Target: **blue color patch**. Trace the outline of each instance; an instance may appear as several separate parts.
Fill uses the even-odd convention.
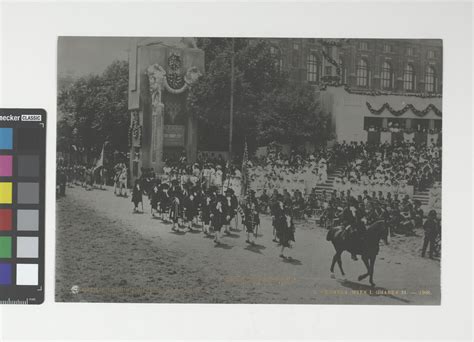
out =
[[[0,285],[11,285],[12,281],[12,265],[10,264],[4,263],[0,263]]]
[[[2,149],[9,150],[13,148],[13,129],[11,128],[0,128],[0,149]]]

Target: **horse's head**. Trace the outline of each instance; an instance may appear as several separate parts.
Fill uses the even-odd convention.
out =
[[[368,232],[371,232],[378,240],[382,239],[387,246],[389,243],[389,238],[390,234],[388,225],[387,224],[384,220],[380,220],[371,224],[368,228]]]

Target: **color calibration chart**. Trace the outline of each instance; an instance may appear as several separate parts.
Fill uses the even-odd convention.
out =
[[[46,112],[41,109],[0,109],[0,304],[41,304],[44,299],[44,263],[45,215],[45,164],[46,142]]]

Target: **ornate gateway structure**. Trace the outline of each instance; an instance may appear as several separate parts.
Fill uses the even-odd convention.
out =
[[[131,176],[133,180],[139,177],[141,168],[152,168],[157,172],[162,172],[164,160],[168,158],[176,158],[184,153],[189,161],[195,161],[197,154],[197,118],[186,111],[186,99],[188,87],[198,79],[204,72],[204,52],[196,47],[192,41],[182,40],[171,38],[135,38],[132,42],[129,61],[129,96],[130,126],[129,130],[130,164]]]

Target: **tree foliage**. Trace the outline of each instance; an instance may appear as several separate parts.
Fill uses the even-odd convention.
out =
[[[128,61],[115,61],[100,75],[90,75],[79,78],[67,87],[59,91],[58,99],[58,114],[59,118],[58,125],[58,150],[68,151],[72,145],[85,150],[87,154],[97,155],[105,141],[109,141],[111,149],[126,152],[128,143],[127,134],[129,120],[128,115]]]
[[[210,149],[227,150],[228,146],[231,83],[231,65],[232,43],[231,39],[202,39],[197,42],[199,47],[205,50],[207,68],[205,73],[191,89],[188,95],[187,103],[188,111],[199,117],[199,129],[200,145]],[[263,41],[255,41],[255,44],[248,44],[246,40],[235,39],[234,52],[235,56],[234,79],[234,151],[242,152],[244,139],[248,140],[250,149],[254,148],[257,134],[257,123],[256,119],[260,109],[261,98],[268,92],[286,82],[286,77],[279,71],[275,58],[271,53],[269,42]]]
[[[267,144],[274,141],[289,144],[293,146],[300,146],[307,142],[317,143],[322,141],[326,138],[328,121],[327,118],[321,115],[320,104],[315,95],[314,89],[308,85],[297,85],[293,84],[289,86],[278,88],[271,92],[266,94],[262,100],[261,107],[261,111],[258,117],[258,122],[259,142],[263,144]]]

